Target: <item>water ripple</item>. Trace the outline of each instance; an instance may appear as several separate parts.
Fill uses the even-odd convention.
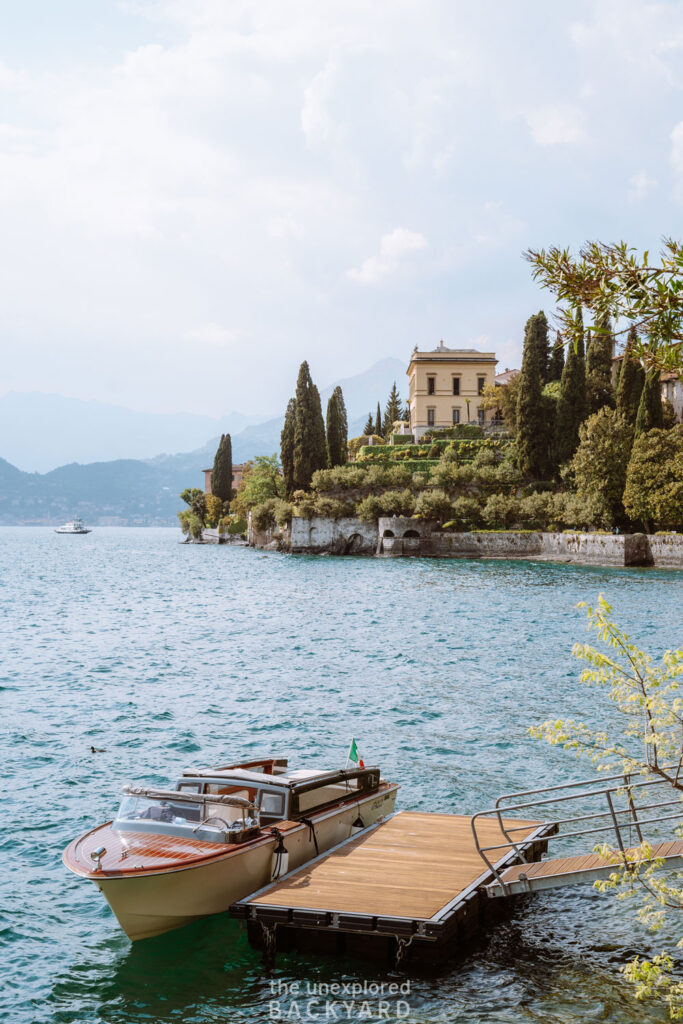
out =
[[[4,985],[0,1011],[12,1024],[266,1021],[272,986],[240,925],[221,916],[131,947],[98,894],[62,868],[60,857],[66,842],[93,823],[109,818],[122,782],[138,780],[161,785],[189,764],[210,763],[274,750],[311,763],[343,763],[349,738],[355,734],[363,754],[402,784],[401,807],[464,813],[488,803],[501,791],[583,777],[582,765],[529,739],[526,727],[554,713],[590,717],[590,704],[569,656],[572,643],[583,635],[583,621],[573,604],[605,590],[635,641],[656,654],[681,643],[683,576],[673,573],[503,561],[385,561],[263,555],[249,550],[178,545],[176,531],[99,529],[86,538],[59,538],[51,530],[0,529],[1,729],[7,817],[13,824],[0,840],[3,863],[0,944]],[[661,1016],[636,1004],[618,983],[618,968],[630,955],[652,949],[651,939],[633,921],[632,909],[588,889],[562,890],[517,903],[514,913],[445,968],[412,977],[411,1021],[512,1024],[568,1024],[593,1020],[654,1024]],[[279,956],[275,978],[324,982],[403,980],[380,965],[300,956]],[[674,935],[659,935],[656,944],[673,946]]]

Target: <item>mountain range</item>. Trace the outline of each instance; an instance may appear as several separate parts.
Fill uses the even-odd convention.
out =
[[[88,402],[51,395],[10,393],[0,400],[0,482],[0,524],[53,524],[78,514],[95,525],[175,525],[180,492],[186,486],[203,486],[202,470],[212,465],[220,433],[231,432],[235,465],[257,455],[278,452],[284,416],[261,421],[235,413],[219,419],[196,416],[139,413],[98,402]],[[349,419],[349,436],[358,435],[379,400],[383,407],[394,380],[402,387],[405,366],[401,360],[388,357],[361,374],[336,382],[343,388]],[[44,472],[24,472],[13,463],[37,466],[54,465],[55,453],[72,448],[79,452],[92,451],[97,461],[72,461]],[[133,458],[108,458],[110,452],[148,451],[156,443],[156,451],[169,452],[178,436],[186,439],[187,449],[179,453]],[[335,384],[321,390],[323,410]],[[121,432],[117,439],[116,423]]]

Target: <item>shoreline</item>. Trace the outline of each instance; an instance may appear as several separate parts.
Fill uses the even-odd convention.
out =
[[[440,530],[428,521],[399,517],[385,517],[371,523],[352,518],[334,520],[318,517],[309,520],[295,519],[283,526],[257,532],[249,522],[247,544],[256,548],[298,554],[339,555],[360,555],[384,558],[428,557],[433,558],[492,558],[594,565],[609,567],[643,567],[683,569],[683,534],[625,534],[525,531],[490,531],[452,532]]]

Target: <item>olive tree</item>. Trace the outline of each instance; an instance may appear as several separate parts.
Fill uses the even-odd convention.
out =
[[[641,255],[624,242],[608,244],[597,241],[587,242],[575,256],[568,248],[530,249],[523,254],[533,268],[533,277],[554,294],[559,302],[558,318],[564,338],[575,342],[582,329],[580,318],[582,309],[592,316],[592,323],[586,323],[587,328],[599,331],[609,316],[626,325],[612,332],[617,339],[635,327],[632,355],[648,369],[675,372],[683,370],[683,243],[666,238],[658,262],[651,262],[648,250]]]

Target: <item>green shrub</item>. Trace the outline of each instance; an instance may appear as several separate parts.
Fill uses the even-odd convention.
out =
[[[481,438],[485,435],[483,429],[477,425],[473,424],[458,424],[450,427],[433,429],[427,431],[423,436],[425,440],[430,441],[434,439],[455,438]]]
[[[227,532],[231,535],[245,535],[247,531],[247,524],[246,520],[236,517],[230,517],[227,526]]]
[[[368,468],[365,483],[365,488],[370,491],[382,488],[389,488],[406,487],[410,485],[411,481],[411,471],[402,465],[390,464],[383,465],[376,465]]]
[[[521,522],[524,527],[531,529],[546,530],[549,522],[554,518],[554,508],[553,495],[546,493],[535,493],[522,498],[520,503],[521,507]]]
[[[520,522],[521,514],[520,502],[516,497],[500,494],[494,494],[489,497],[483,510],[483,519],[490,528],[509,529]]]
[[[462,497],[458,497],[453,504],[453,520],[456,525],[456,529],[463,531],[477,530],[483,523],[483,511],[478,501],[472,498]]]
[[[449,518],[452,514],[453,510],[453,506],[446,492],[440,489],[422,491],[415,501],[415,513],[425,518],[441,521]]]
[[[219,521],[223,514],[223,501],[217,496],[213,494],[206,494],[204,498],[206,509],[206,525],[214,529],[218,525]]]
[[[315,515],[332,519],[337,520],[350,515],[354,515],[354,503],[345,501],[326,496],[320,496],[315,499],[314,507]]]
[[[414,513],[415,500],[411,492],[407,489],[403,491],[387,491],[379,495],[371,495],[365,498],[356,505],[356,515],[361,519],[367,521],[373,521],[382,516],[410,516]]]
[[[291,519],[294,509],[290,503],[280,498],[270,498],[251,509],[253,527],[260,532],[272,529],[276,524],[283,528]]]

